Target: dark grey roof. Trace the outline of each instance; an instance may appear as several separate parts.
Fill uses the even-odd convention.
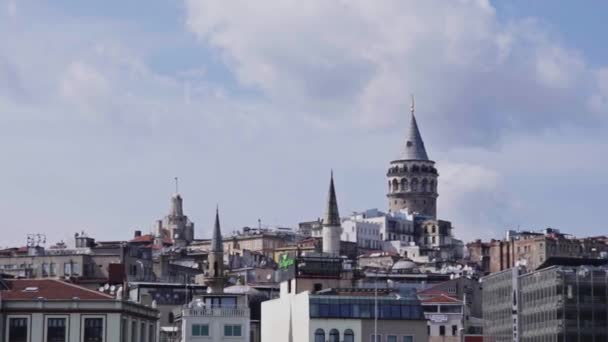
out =
[[[335,190],[333,178],[333,172],[332,170],[328,197],[327,206],[324,219],[323,224],[327,226],[341,226],[340,220]]]
[[[400,159],[405,160],[429,160],[417,123],[415,116],[412,109],[410,124],[409,129],[407,133],[406,142],[403,150],[401,154]]]
[[[216,214],[214,228],[211,243],[211,252],[223,252],[223,243],[220,226],[219,215],[219,210],[220,209],[216,208]]]

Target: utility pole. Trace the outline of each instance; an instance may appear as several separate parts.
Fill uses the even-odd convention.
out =
[[[379,342],[378,339],[377,323],[378,319],[378,299],[377,294],[378,296],[377,290],[378,290],[377,286],[377,281],[379,269],[377,269],[374,283],[375,285],[375,299],[374,308],[375,306],[374,312],[375,310],[374,317],[374,342]]]

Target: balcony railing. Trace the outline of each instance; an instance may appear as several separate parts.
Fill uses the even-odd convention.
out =
[[[189,308],[183,310],[183,316],[198,317],[249,317],[250,313],[249,308],[239,307],[201,307],[199,308]]]

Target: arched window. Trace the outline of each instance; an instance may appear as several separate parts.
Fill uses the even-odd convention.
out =
[[[350,329],[346,329],[344,332],[344,342],[354,342],[354,332]]]
[[[398,192],[399,190],[399,183],[397,179],[393,179],[393,192]]]
[[[392,192],[392,184],[390,180],[388,182],[388,192]]]
[[[213,277],[218,277],[218,263],[216,260],[213,265],[213,269],[214,273],[213,272]]]
[[[427,179],[423,179],[422,182],[422,190],[423,192],[427,192],[429,191],[428,186],[428,181]]]
[[[168,323],[174,323],[174,316],[173,312],[169,312],[168,317]]]
[[[419,169],[418,165],[414,165],[411,167],[411,171],[414,172],[418,172],[419,170]]]
[[[408,182],[406,178],[402,178],[401,181],[401,191],[408,191]]]
[[[402,169],[402,172],[407,172],[408,171],[407,166],[404,165]]]
[[[435,192],[435,182],[436,181],[432,180],[430,182],[430,190],[431,192]]]
[[[329,335],[329,342],[340,342],[339,337],[339,331],[336,329],[331,329]]]
[[[317,342],[325,342],[325,333],[323,329],[317,329],[315,332],[315,337],[314,341]]]
[[[411,180],[410,188],[412,192],[417,192],[418,190],[418,183],[419,185],[418,179],[415,178]]]

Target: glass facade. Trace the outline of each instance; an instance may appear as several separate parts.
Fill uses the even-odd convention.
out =
[[[325,296],[324,296],[311,296],[310,301],[310,318],[375,318],[375,303],[374,298],[366,297]],[[419,303],[415,301],[392,298],[378,298],[378,303],[377,307],[379,319],[412,320],[424,320],[425,318]]]

